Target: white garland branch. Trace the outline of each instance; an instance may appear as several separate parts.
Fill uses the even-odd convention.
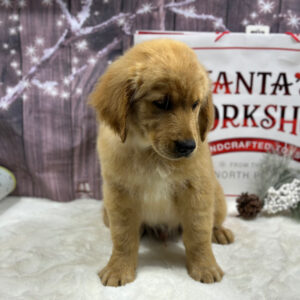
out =
[[[76,32],[76,38],[81,37],[103,30],[107,28],[111,25],[118,22],[119,20],[130,16],[132,14],[128,13],[120,13],[117,15],[112,17],[106,21],[102,23],[92,26],[85,27]]]
[[[0,99],[0,109],[6,109],[28,88],[31,81],[39,72],[42,68],[54,59],[58,54],[60,49],[65,47],[69,45],[73,42],[89,34],[106,29],[109,26],[117,21],[119,16],[130,15],[121,13],[98,25],[93,27],[89,32],[82,32],[77,35],[72,34],[71,29],[66,29],[62,35],[54,46],[45,50],[44,49],[44,54],[39,62],[30,69],[28,73],[24,76],[18,84],[12,88],[10,88],[6,95]]]
[[[32,85],[33,85],[41,89],[48,89],[56,87],[58,84],[58,82],[54,81],[49,81],[41,82],[41,81],[37,79],[34,79],[31,81]]]
[[[132,14],[128,17],[128,20],[132,23],[135,18],[139,15],[141,15],[149,13],[153,11],[158,11],[162,9],[162,8],[169,9],[176,7],[181,7],[195,2],[195,0],[188,0],[184,1],[175,3],[171,2],[165,5],[156,6],[152,6],[151,3],[147,3],[145,4],[136,11],[136,13]],[[132,33],[127,29],[131,27],[130,26],[126,26],[126,23],[123,27],[123,31],[127,34]],[[164,27],[161,23],[160,27]]]
[[[72,16],[67,8],[66,4],[62,1],[64,0],[56,0],[56,2],[60,8],[62,12],[66,18],[67,21],[72,32],[75,32],[80,29],[80,25],[78,21]]]
[[[54,81],[46,81],[42,82],[37,79],[33,78],[35,79],[32,79],[31,84],[35,86],[41,90],[45,93],[50,94],[50,96],[58,85],[58,82]]]
[[[104,57],[109,54],[109,52],[117,46],[121,41],[121,39],[119,38],[115,38],[113,41],[104,48],[97,52],[96,57],[98,59],[100,59]],[[86,63],[78,69],[68,76],[68,81],[72,82],[77,76],[85,71],[90,65],[89,63]]]
[[[175,2],[171,2],[165,5],[164,7],[167,8],[171,8],[182,7],[182,6],[191,4],[195,2],[195,0],[186,0],[186,1],[174,3]]]
[[[212,15],[204,14],[199,14],[195,13],[195,11],[191,9],[180,9],[176,7],[170,7],[169,9],[176,14],[184,16],[184,17],[189,18],[201,20],[206,21],[204,20],[209,20],[213,22],[216,28],[219,28],[225,31],[226,30],[228,30],[226,26],[225,26],[222,18],[219,18]]]
[[[159,10],[160,7],[158,6],[153,6],[150,4],[144,4],[143,6],[136,11],[136,13],[132,14],[129,19],[134,19],[137,15],[141,15],[154,11]],[[191,4],[195,2],[195,0],[188,0],[184,1],[175,3],[171,2],[163,6],[164,8],[168,8],[169,9],[174,7],[180,7]]]
[[[67,28],[62,35],[53,47],[46,49],[40,61],[29,70],[29,71],[16,86],[10,89],[5,96],[0,99],[0,108],[7,109],[14,100],[19,96],[28,88],[30,83],[36,74],[46,65],[53,59],[56,57],[59,52],[58,50],[63,47],[69,30]]]
[[[83,7],[76,17],[72,16],[67,7],[66,3],[61,0],[56,0],[56,2],[64,15],[65,16],[70,28],[73,33],[77,33],[82,27],[86,20],[89,18],[90,14],[90,9],[93,2],[93,0],[88,0],[84,1]]]
[[[83,5],[82,10],[77,14],[77,18],[79,22],[80,28],[82,27],[85,21],[89,18],[90,14],[90,9],[93,2],[93,0],[85,0],[84,4]]]
[[[55,0],[60,7],[68,22],[69,26],[64,32],[54,46],[45,50],[44,49],[44,54],[39,62],[33,66],[17,85],[9,89],[4,97],[0,98],[0,109],[7,109],[13,101],[17,99],[29,86],[33,78],[38,74],[40,70],[54,59],[58,55],[59,50],[69,45],[79,39],[90,34],[104,30],[113,24],[118,23],[120,24],[120,20],[132,22],[138,15],[146,14],[159,9],[158,7],[153,7],[151,4],[145,5],[134,14],[126,13],[120,13],[101,23],[94,26],[81,27],[90,15],[90,10],[93,0],[86,0],[81,11],[77,16],[78,22],[75,17],[70,14],[65,3],[61,0]],[[206,14],[197,15],[193,10],[177,8],[179,7],[193,3],[195,0],[186,0],[178,3],[167,3],[164,7],[176,13],[184,16],[190,18],[213,21],[217,27],[225,30],[227,29],[221,18],[217,18],[211,15],[204,15]],[[128,34],[130,27],[125,24],[123,27],[124,32]]]

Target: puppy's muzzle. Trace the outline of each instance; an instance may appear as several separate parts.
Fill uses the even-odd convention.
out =
[[[187,157],[188,156],[193,152],[196,147],[196,144],[194,140],[193,139],[189,139],[187,140],[178,140],[174,142],[175,144],[175,151],[178,157],[182,157],[183,156]]]

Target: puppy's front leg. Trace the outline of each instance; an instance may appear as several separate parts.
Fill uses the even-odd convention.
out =
[[[106,187],[104,190],[104,199],[105,207],[108,213],[109,223],[113,245],[112,255],[107,265],[99,274],[101,280],[103,285],[114,286],[124,285],[134,280],[137,263],[139,240],[140,219],[138,205],[132,202],[133,201],[125,191]]]
[[[188,274],[194,279],[206,283],[212,283],[221,280],[224,273],[218,265],[213,254],[211,245],[213,221],[213,194],[199,194],[195,191],[188,190],[179,198],[176,201],[181,218],[181,222],[183,229],[183,240],[186,251],[186,259]]]

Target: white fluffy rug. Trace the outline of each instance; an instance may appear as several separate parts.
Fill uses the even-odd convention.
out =
[[[190,278],[186,272],[184,260],[184,250],[182,242],[170,242],[166,245],[152,240],[142,240],[139,253],[139,265],[137,271],[137,278],[134,282],[119,288],[103,287],[97,275],[98,271],[107,263],[111,250],[110,231],[103,225],[100,215],[101,202],[93,200],[79,200],[69,203],[58,203],[43,199],[9,197],[0,202],[0,300],[16,299],[29,300],[41,299],[48,300],[98,300],[115,299],[119,300],[148,299],[162,300],[185,299],[230,299],[281,299],[300,300],[300,224],[287,217],[261,217],[253,221],[244,221],[237,217],[233,203],[229,204],[229,216],[225,224],[235,232],[236,242],[230,246],[213,245],[213,249],[218,262],[225,272],[223,280],[219,283],[208,285],[197,282]]]

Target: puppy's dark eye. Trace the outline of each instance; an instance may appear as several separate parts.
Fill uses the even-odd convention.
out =
[[[199,100],[198,100],[194,102],[192,106],[192,110],[195,110],[199,103]]]
[[[166,96],[165,98],[161,100],[157,100],[152,102],[157,108],[164,110],[169,110],[171,107],[171,102],[169,101],[169,97]]]

